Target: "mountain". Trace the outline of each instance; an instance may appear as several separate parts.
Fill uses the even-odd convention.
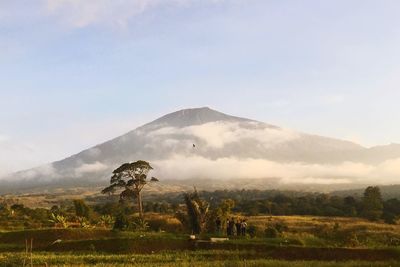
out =
[[[268,179],[278,181],[277,184],[292,184],[353,185],[373,183],[390,183],[400,176],[400,145],[393,144],[388,146],[366,148],[352,142],[303,133],[248,119],[232,116],[207,108],[184,109],[167,115],[116,138],[59,161],[33,169],[16,173],[0,181],[3,191],[12,188],[19,188],[49,185],[61,185],[106,184],[111,172],[122,163],[141,159],[149,161],[155,169],[154,174],[163,180],[195,179],[199,181],[206,179],[216,179],[228,182],[234,179]]]

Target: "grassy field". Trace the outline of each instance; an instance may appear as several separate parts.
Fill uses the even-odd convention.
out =
[[[400,250],[397,242],[400,237],[400,226],[379,223],[372,223],[361,219],[351,218],[336,218],[297,216],[256,216],[248,218],[248,223],[256,229],[256,235],[252,238],[232,238],[228,241],[215,243],[209,241],[207,236],[196,242],[190,241],[187,234],[183,234],[159,232],[121,232],[98,228],[90,229],[44,229],[17,231],[6,231],[0,232],[0,266],[22,266],[24,262],[30,263],[30,255],[25,255],[25,241],[33,239],[33,248],[32,261],[35,266],[84,266],[90,265],[101,266],[261,266],[400,266]],[[268,226],[277,224],[285,225],[284,231],[274,238],[264,236],[264,231]],[[53,244],[56,239],[60,241]]]
[[[270,225],[274,225],[278,223],[286,225],[288,229],[283,233],[282,237],[291,240],[298,240],[299,243],[305,246],[320,247],[362,247],[366,248],[395,247],[400,246],[400,225],[391,225],[378,222],[371,222],[364,219],[356,218],[328,217],[304,216],[255,216],[248,219],[249,225],[253,225],[261,232]]]
[[[192,252],[183,251],[181,252],[166,252],[154,254],[127,254],[117,255],[99,254],[95,253],[78,255],[69,253],[58,254],[52,253],[35,253],[32,257],[33,266],[65,266],[159,266],[257,266],[269,266],[273,267],[286,266],[324,266],[382,266],[400,266],[400,262],[392,260],[371,262],[372,261],[292,261],[278,260],[263,258],[250,258],[242,252],[238,251],[200,251]],[[30,258],[21,253],[1,253],[0,258],[1,266],[21,266],[25,263],[30,263]]]

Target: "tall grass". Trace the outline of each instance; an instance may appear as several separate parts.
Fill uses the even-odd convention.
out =
[[[242,259],[242,253],[235,251],[199,251],[195,252],[168,252],[150,255],[135,254],[129,255],[120,255],[90,254],[81,255],[69,254],[39,253],[33,255],[33,264],[37,266],[71,266],[160,266],[169,266],[173,267],[180,266],[196,266],[200,267],[217,266],[254,266],[277,267],[283,266],[302,267],[306,266],[315,267],[319,266],[323,267],[340,266],[338,267],[369,266],[400,266],[400,262],[367,262],[359,261],[337,262],[305,261],[285,261],[262,259]],[[24,255],[23,253],[6,253],[0,255],[0,266],[22,266]]]

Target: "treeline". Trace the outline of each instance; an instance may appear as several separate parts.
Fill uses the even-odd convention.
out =
[[[222,202],[227,199],[231,200],[235,203],[231,210],[235,213],[240,213],[247,216],[264,215],[302,215],[323,216],[346,217],[362,217],[371,220],[378,220],[382,219],[387,223],[394,224],[400,217],[400,200],[394,198],[383,200],[379,187],[367,187],[361,197],[353,196],[340,196],[322,193],[312,193],[289,191],[267,190],[263,191],[259,190],[219,190],[211,192],[207,191],[199,192],[201,198],[209,202],[212,208],[217,206]],[[146,201],[145,206],[147,211],[160,212],[166,212],[172,210],[176,211],[177,204],[182,204],[182,196],[168,195],[167,199],[160,196],[159,201]]]
[[[382,219],[387,223],[395,224],[400,215],[400,201],[396,199],[383,200],[379,187],[369,187],[365,189],[362,197],[358,197],[350,196],[342,197],[334,195],[324,194],[307,194],[298,196],[291,194],[278,193],[272,196],[262,199],[257,199],[249,200],[241,198],[240,193],[238,197],[232,196],[236,204],[232,211],[253,215],[265,214],[272,215],[302,215],[348,217],[362,217],[373,221]]]
[[[112,224],[112,217],[106,213],[99,213],[94,210],[94,207],[87,205],[85,201],[81,199],[76,199],[59,205],[55,205],[48,209],[46,208],[30,208],[18,203],[13,204],[5,203],[7,202],[0,203],[0,229],[10,230],[23,229],[34,229],[54,227],[61,228],[66,228],[70,226],[75,227],[86,228],[94,226],[99,226],[104,227]]]
[[[220,190],[212,192],[202,191],[193,193],[160,195],[153,199],[144,201],[144,209],[145,213],[167,214],[176,218],[185,226],[193,225],[193,218],[188,217],[188,212],[195,207],[203,207],[203,210],[191,211],[194,215],[207,210],[207,212],[198,224],[203,224],[211,229],[217,217],[225,220],[231,214],[244,216],[267,215],[302,215],[348,217],[361,217],[371,220],[381,220],[394,225],[400,217],[400,200],[394,199],[383,200],[379,187],[367,187],[361,197],[349,196],[342,197],[328,194],[281,191],[271,190],[267,191],[251,190]],[[25,207],[21,204],[0,203],[0,229],[27,229],[49,227],[103,227],[110,228],[127,224],[130,216],[134,216],[138,210],[133,201],[128,200],[123,203],[118,202],[114,197],[107,202],[89,205],[83,200],[72,200],[61,205],[51,207],[50,209]],[[143,227],[137,224],[142,222],[138,222],[131,227]]]

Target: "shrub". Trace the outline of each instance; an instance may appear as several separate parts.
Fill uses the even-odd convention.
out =
[[[258,228],[257,227],[253,225],[249,225],[247,228],[247,232],[251,238],[252,238],[256,237],[258,230]]]
[[[75,199],[77,200],[73,200],[73,202],[75,210],[76,216],[81,217],[85,217],[83,218],[89,219],[90,215],[90,209],[88,205],[83,201],[85,200],[79,199]]]
[[[354,233],[349,234],[347,238],[347,240],[345,240],[345,245],[352,247],[358,247],[360,245],[360,241],[359,241],[357,236],[356,233],[352,232]]]
[[[386,213],[384,213],[382,217],[383,217],[385,223],[390,224],[396,224],[397,222],[397,216],[395,214],[388,212]]]
[[[128,229],[129,225],[129,221],[127,216],[123,213],[119,213],[116,217],[113,228],[115,230],[124,230]]]
[[[147,231],[149,227],[148,223],[144,219],[137,217],[135,218],[134,218],[132,222],[129,226],[129,229],[135,231],[144,232],[142,231]]]
[[[99,225],[103,226],[104,228],[108,228],[113,224],[114,220],[114,218],[110,215],[102,215],[99,220]]]
[[[316,225],[313,230],[312,233],[316,236],[322,238],[330,238],[332,233],[332,231],[329,226],[330,225],[324,224],[320,224],[322,225]]]
[[[264,233],[265,237],[270,238],[276,238],[280,235],[278,231],[275,227],[269,226],[264,230]]]
[[[289,229],[288,225],[284,222],[280,221],[282,222],[277,222],[274,226],[275,229],[280,233],[282,233],[288,231]]]
[[[150,230],[155,231],[163,231],[175,233],[179,233],[183,231],[183,226],[181,222],[178,219],[174,218],[164,218],[160,217],[162,218],[152,218],[147,220],[149,227]]]
[[[54,223],[54,226],[57,227],[68,228],[68,223],[66,217],[65,217],[61,215],[55,215],[53,212],[49,221],[52,223]]]
[[[305,246],[305,241],[302,239],[297,237],[297,238],[288,239],[287,242],[290,245],[301,246]]]

